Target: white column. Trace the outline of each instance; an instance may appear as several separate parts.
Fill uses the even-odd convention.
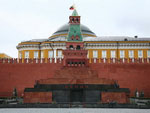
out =
[[[56,62],[56,49],[54,49],[54,54],[55,64]]]

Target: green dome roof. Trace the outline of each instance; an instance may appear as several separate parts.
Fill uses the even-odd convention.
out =
[[[50,38],[62,36],[67,37],[69,30],[69,24],[69,23],[62,26],[55,32],[54,32]],[[83,38],[86,37],[91,36],[92,37],[96,37],[95,33],[94,33],[86,26],[82,24],[80,24],[81,30],[81,31]]]

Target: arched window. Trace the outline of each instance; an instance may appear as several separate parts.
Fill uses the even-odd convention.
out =
[[[71,40],[74,40],[74,36],[72,34]]]
[[[73,50],[73,45],[71,45],[70,44],[69,49]]]
[[[72,18],[72,22],[74,22],[74,18]]]
[[[79,21],[77,17],[76,21],[78,22]]]
[[[81,49],[80,45],[77,45],[76,49],[79,50]]]
[[[80,40],[78,39],[80,38],[77,34],[76,39],[76,40]]]

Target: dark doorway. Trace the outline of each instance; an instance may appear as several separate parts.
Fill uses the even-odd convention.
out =
[[[83,102],[83,90],[71,90],[70,95],[70,101],[73,102]]]

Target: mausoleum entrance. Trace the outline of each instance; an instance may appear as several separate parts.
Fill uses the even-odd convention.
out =
[[[84,98],[83,94],[83,90],[81,89],[79,90],[71,90],[70,95],[70,102],[83,102],[83,98]]]

